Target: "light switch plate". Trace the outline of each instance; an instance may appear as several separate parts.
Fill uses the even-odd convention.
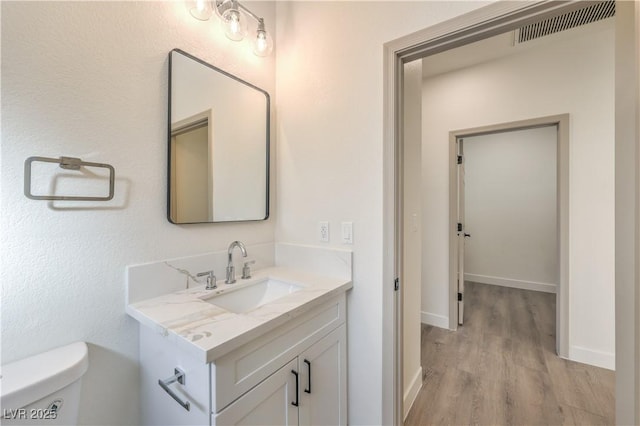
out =
[[[345,244],[353,244],[353,222],[342,222],[341,227],[342,243]]]
[[[323,242],[329,242],[329,222],[327,221],[320,221],[319,224],[319,240]]]

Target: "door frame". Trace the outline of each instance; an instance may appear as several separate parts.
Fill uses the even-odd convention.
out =
[[[556,349],[559,356],[567,359],[569,352],[569,222],[569,167],[570,138],[569,134],[570,114],[561,114],[530,119],[451,131],[449,135],[449,225],[450,229],[449,236],[449,326],[450,330],[456,330],[458,326],[457,268],[458,256],[458,236],[457,228],[458,206],[457,144],[457,140],[462,138],[551,126],[557,126],[556,160],[557,166],[557,182],[556,187],[558,268],[558,284],[556,292]]]
[[[384,44],[383,49],[383,221],[382,352],[382,424],[402,424],[402,396],[403,390],[402,367],[402,308],[400,292],[395,290],[394,282],[400,271],[398,260],[402,245],[401,188],[402,171],[399,154],[402,150],[402,111],[403,63],[448,50],[496,35],[556,14],[568,12],[584,5],[580,0],[559,1],[544,0],[533,2],[496,2]],[[616,419],[621,423],[640,424],[640,325],[636,325],[640,317],[639,244],[640,212],[638,192],[640,188],[640,149],[640,70],[638,49],[640,45],[640,2],[617,1],[616,6],[619,12],[616,18],[616,275],[616,364],[617,368],[616,395]]]
[[[449,161],[454,161],[454,163],[449,163],[450,173],[449,179],[450,185],[450,220],[449,227],[454,226],[456,239],[449,242],[450,252],[449,258],[450,264],[450,273],[456,274],[449,277],[450,285],[455,282],[455,294],[450,296],[456,296],[456,303],[450,298],[449,316],[450,320],[449,328],[456,331],[458,326],[464,323],[464,250],[466,229],[465,186],[464,140],[463,139],[464,135],[460,135],[461,137],[456,136],[453,144],[454,156],[449,155]],[[455,194],[455,207],[451,203],[451,197]],[[451,194],[452,188],[451,188],[452,183],[456,186],[454,194]],[[455,303],[455,307],[451,307],[451,303]],[[462,177],[463,185],[459,184]],[[455,173],[453,180],[451,173]],[[450,250],[455,248],[455,253]]]

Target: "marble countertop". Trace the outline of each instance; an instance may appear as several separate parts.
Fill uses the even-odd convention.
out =
[[[324,277],[285,267],[271,267],[254,272],[252,278],[245,280],[238,279],[236,284],[224,284],[223,280],[219,280],[217,289],[206,291],[203,285],[130,304],[126,308],[126,312],[145,326],[149,327],[161,334],[184,350],[206,363],[210,362],[313,308],[352,287],[352,281],[343,279]],[[206,301],[215,295],[241,289],[266,279],[273,279],[302,287],[299,291],[289,294],[244,313],[233,313]]]

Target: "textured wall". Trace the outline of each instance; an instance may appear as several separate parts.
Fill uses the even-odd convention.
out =
[[[250,244],[273,241],[274,221],[239,224],[173,226],[165,219],[166,195],[167,60],[169,51],[176,46],[273,93],[275,85],[275,59],[254,57],[247,43],[233,43],[218,32],[217,23],[196,21],[187,14],[183,2],[2,2],[2,137],[0,223],[2,227],[2,362],[8,362],[80,339],[90,343],[90,367],[84,381],[80,421],[84,424],[138,424],[137,323],[124,314],[125,265],[222,250],[234,238]],[[64,155],[113,164],[116,170],[116,195],[114,201],[103,203],[67,204],[28,200],[22,193],[24,159],[34,155],[56,157]],[[274,3],[260,2],[250,6],[265,17],[268,29],[275,25]]]

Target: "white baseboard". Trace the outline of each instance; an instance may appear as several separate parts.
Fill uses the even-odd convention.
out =
[[[570,360],[603,368],[615,371],[615,354],[613,353],[599,351],[577,346],[571,346],[569,349],[569,358]]]
[[[529,290],[552,293],[556,293],[556,284],[536,282],[512,279],[480,275],[476,274],[464,273],[465,281],[471,281],[486,284]]]
[[[435,326],[440,328],[449,329],[449,317],[445,316],[422,311],[421,314],[421,322],[430,325]]]
[[[406,389],[403,400],[404,414],[403,418],[405,420],[422,386],[422,373],[423,375],[422,367],[419,367],[412,379],[410,385]]]

